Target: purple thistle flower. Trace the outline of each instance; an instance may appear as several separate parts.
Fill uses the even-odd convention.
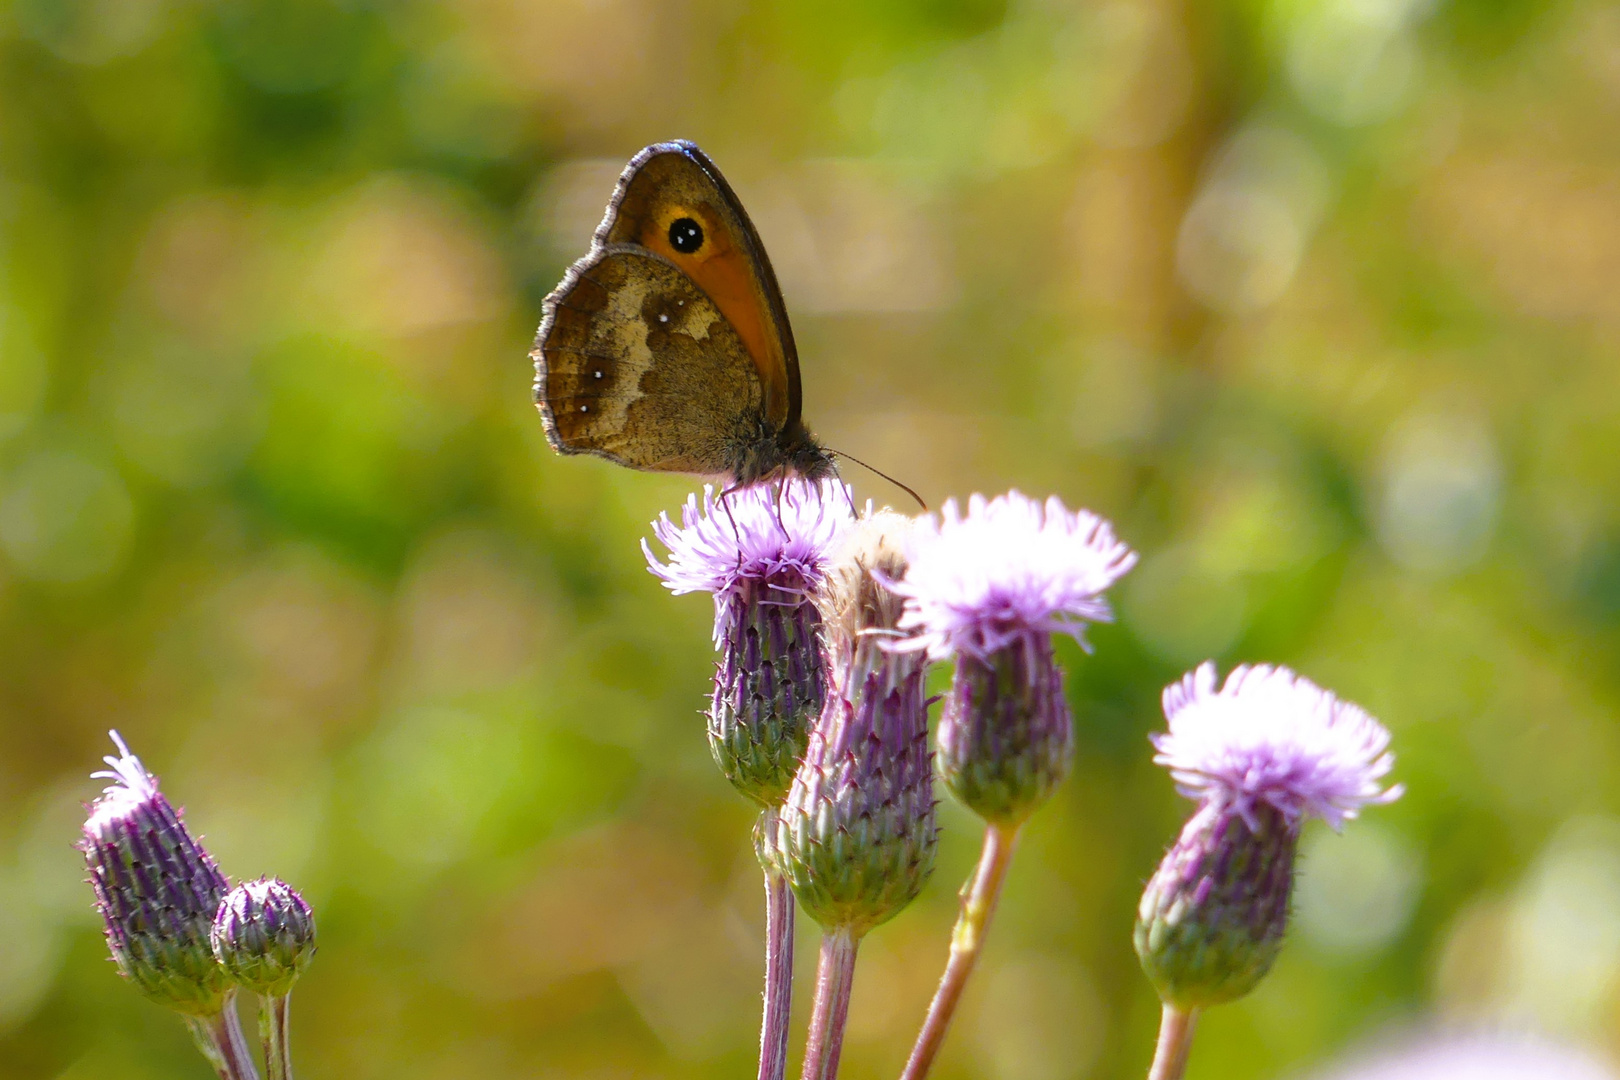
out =
[[[806,481],[791,477],[778,485],[758,485],[737,489],[717,499],[710,485],[705,485],[701,509],[694,493],[682,508],[679,527],[664,513],[653,524],[654,535],[669,552],[668,563],[659,561],[645,540],[641,543],[651,571],[676,595],[702,591],[713,594],[715,604],[715,642],[718,647],[747,599],[785,603],[802,601],[823,579],[830,552],[852,520],[854,506],[848,486],[834,480]],[[764,595],[748,597],[752,590],[761,590]]]
[[[918,894],[932,871],[937,839],[924,688],[926,658],[918,651],[883,648],[897,638],[902,601],[887,584],[902,577],[906,565],[892,534],[908,522],[897,515],[884,513],[864,519],[850,535],[846,554],[831,574],[823,600],[832,672],[830,691],[784,805],[776,814],[766,816],[760,841],[761,857],[786,877],[804,909],[827,930],[843,930],[856,937],[896,914]]]
[[[1601,1055],[1584,1047],[1562,1044],[1530,1032],[1462,1028],[1391,1037],[1388,1031],[1380,1034],[1374,1044],[1355,1055],[1347,1064],[1310,1075],[1316,1080],[1616,1080],[1617,1073]]]
[[[315,955],[315,923],[311,908],[299,893],[280,879],[263,878],[236,886],[221,903],[211,929],[211,945],[216,958],[236,983],[264,996],[277,997],[286,995]]]
[[[233,990],[229,978],[214,959],[208,935],[228,884],[214,862],[185,828],[180,815],[159,790],[156,781],[115,731],[110,734],[121,755],[104,759],[111,768],[91,775],[115,781],[90,808],[79,847],[85,856],[110,951],[122,974],[146,997],[193,1017],[216,1017],[223,1011]]]
[[[1402,788],[1380,786],[1393,764],[1387,730],[1356,706],[1344,702],[1287,669],[1265,665],[1235,668],[1218,692],[1214,664],[1206,663],[1163,692],[1169,733],[1153,736],[1157,763],[1168,766],[1182,793],[1201,803],[1147,885],[1139,907],[1134,943],[1144,969],[1167,1005],[1184,1010],[1219,1004],[1249,993],[1269,971],[1284,941],[1300,830],[1307,816],[1321,816],[1337,829],[1365,805],[1394,801]]]
[[[1389,731],[1359,707],[1343,701],[1286,668],[1264,665],[1235,667],[1217,692],[1215,664],[1207,662],[1164,691],[1163,704],[1170,731],[1150,737],[1157,752],[1154,761],[1167,767],[1183,795],[1235,811],[1253,828],[1257,828],[1256,806],[1268,803],[1294,825],[1310,815],[1320,816],[1337,831],[1365,805],[1392,802],[1402,795],[1401,785],[1382,789],[1380,782],[1393,767]]]
[[[1086,511],[1070,512],[1054,497],[1043,505],[1015,491],[989,500],[973,495],[965,517],[954,502],[946,503],[941,520],[921,519],[909,547],[911,564],[905,580],[895,587],[907,600],[899,625],[917,635],[899,648],[923,648],[934,658],[956,657],[956,670],[941,720],[938,740],[940,775],[953,795],[989,823],[1016,828],[1047,799],[1068,773],[1073,751],[1073,720],[1051,644],[1054,633],[1067,633],[1082,641],[1085,625],[1112,617],[1102,592],[1134,564],[1136,555],[1115,539],[1109,523]]]
[[[683,506],[680,527],[663,514],[653,525],[655,535],[669,552],[668,563],[659,561],[643,540],[649,567],[674,593],[711,591],[715,606],[714,642],[720,651],[708,717],[711,750],[720,769],[740,792],[767,809],[781,804],[806,748],[809,730],[825,698],[825,666],[820,643],[821,620],[813,598],[824,581],[831,550],[850,523],[853,504],[848,487],[832,480],[812,481],[790,478],[777,485],[750,486],[718,497],[706,486],[701,508],[695,495]]]
[[[919,520],[909,548],[911,565],[905,581],[896,587],[908,600],[901,627],[916,632],[915,647],[926,648],[936,660],[967,653],[983,661],[1000,651],[1047,634],[1066,633],[1081,641],[1087,623],[1111,620],[1111,609],[1101,594],[1136,563],[1136,554],[1115,538],[1109,522],[1085,510],[1071,512],[1054,496],[1043,504],[1014,491],[989,500],[974,494],[964,516],[953,499],[944,505],[940,522],[928,516]]]

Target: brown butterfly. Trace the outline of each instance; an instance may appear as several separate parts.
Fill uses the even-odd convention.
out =
[[[831,455],[805,428],[796,348],[782,297],[763,245],[739,199],[710,159],[690,141],[672,141],[649,146],[629,160],[587,252],[543,303],[544,316],[531,355],[536,370],[535,397],[550,445],[561,454],[592,453],[631,468],[724,477],[737,486],[788,473],[815,479],[837,473]]]

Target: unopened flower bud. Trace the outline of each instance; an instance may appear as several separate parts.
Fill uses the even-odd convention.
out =
[[[211,858],[186,829],[179,814],[158,789],[156,782],[115,731],[112,736],[121,756],[105,758],[112,770],[93,774],[115,781],[91,807],[81,843],[110,951],[121,973],[146,997],[193,1017],[214,1017],[223,1010],[233,989],[230,979],[216,961],[209,942],[210,928],[229,885]]]
[[[1140,904],[1134,942],[1145,971],[1167,1005],[1186,1011],[1232,1000],[1253,990],[1274,963],[1285,935],[1300,828],[1306,818],[1319,815],[1337,829],[1366,805],[1393,801],[1402,789],[1380,784],[1393,765],[1388,731],[1369,715],[1282,667],[1238,667],[1217,692],[1214,665],[1206,664],[1167,689],[1163,698],[1170,731],[1154,738],[1158,762],[1168,767],[1183,793],[1202,803],[1148,884]]]
[[[920,652],[892,651],[902,601],[884,583],[900,579],[906,566],[894,532],[906,522],[896,514],[880,514],[859,524],[848,538],[845,552],[830,573],[824,604],[833,683],[784,807],[764,824],[761,855],[787,878],[803,908],[825,928],[844,930],[857,937],[894,915],[917,896],[932,871],[937,840],[924,689],[925,660]]]
[[[670,551],[668,564],[658,561],[644,542],[650,568],[676,594],[704,590],[715,596],[715,645],[720,652],[708,716],[711,751],[724,776],[744,795],[767,809],[782,804],[825,698],[825,669],[820,640],[821,617],[811,598],[821,584],[831,548],[850,519],[849,489],[834,481],[813,482],[790,478],[778,484],[742,488],[717,498],[706,487],[701,511],[695,497],[687,501],[679,528],[665,515],[653,524],[656,537]]]
[[[211,946],[218,961],[237,984],[269,998],[286,995],[315,955],[315,924],[311,908],[293,888],[278,879],[265,878],[235,887],[220,906],[211,930]]]

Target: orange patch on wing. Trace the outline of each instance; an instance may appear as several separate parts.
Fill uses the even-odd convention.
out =
[[[665,212],[639,236],[639,244],[675,262],[709,297],[734,328],[755,365],[764,388],[766,416],[777,426],[785,422],[788,406],[786,365],[779,342],[774,341],[745,251],[735,245],[718,218],[704,208],[682,208],[675,212]],[[700,251],[689,255],[675,250],[668,241],[668,223],[681,215],[699,218],[707,241]]]

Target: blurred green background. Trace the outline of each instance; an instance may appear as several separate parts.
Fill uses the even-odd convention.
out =
[[[296,995],[294,1045],[303,1077],[592,1080],[753,1075],[762,921],[748,810],[712,768],[698,715],[711,669],[707,599],[670,599],[646,571],[636,543],[693,485],[550,454],[530,402],[528,350],[542,297],[585,246],[623,160],[648,141],[699,140],[747,202],[775,261],[800,341],[808,418],[821,436],[940,499],[1013,486],[1101,511],[1142,554],[1090,656],[1065,651],[1082,738],[1074,778],[1029,828],[988,954],[939,1065],[941,1080],[1107,1080],[1144,1074],[1157,1010],[1129,946],[1138,891],[1188,808],[1149,759],[1160,687],[1197,661],[1280,660],[1365,706],[1391,726],[1408,797],[1334,835],[1311,830],[1290,947],[1261,990],[1205,1019],[1191,1075],[1238,1080],[1295,1075],[1382,1031],[1436,1019],[1536,1025],[1562,1038],[1620,1051],[1620,12],[1596,0],[895,0],[558,0],[11,0],[0,12],[0,1078],[206,1077],[177,1019],[122,986],[107,958],[73,842],[109,727],[122,729],[233,877],[279,873],[316,904],[323,952]],[[867,940],[857,978],[845,1076],[895,1076],[936,979],[978,828],[949,806],[940,869],[923,899]],[[906,505],[891,487],[855,470],[857,494]]]

